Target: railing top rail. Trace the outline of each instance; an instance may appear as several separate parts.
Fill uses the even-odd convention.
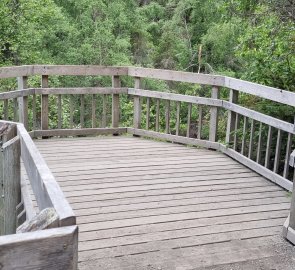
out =
[[[0,69],[0,78],[9,78],[34,75],[75,75],[79,76],[102,75],[110,76],[127,75],[135,77],[158,79],[163,80],[184,82],[225,87],[242,92],[291,106],[295,106],[295,93],[259,84],[220,75],[202,74],[188,72],[137,67],[119,67],[99,66],[85,65],[87,66],[77,65],[30,65],[26,66],[2,67]]]

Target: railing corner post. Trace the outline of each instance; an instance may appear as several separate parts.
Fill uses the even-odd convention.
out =
[[[135,129],[140,129],[141,127],[141,102],[140,97],[135,95],[134,98],[134,115],[133,124]],[[141,87],[141,78],[139,77],[135,77],[135,84],[134,88],[136,89],[140,89]]]
[[[210,124],[209,139],[210,141],[215,142],[217,141],[218,122],[218,107],[211,107],[210,112]],[[219,99],[220,94],[219,87],[217,86],[213,86],[212,89],[211,94],[211,98],[215,99]]]
[[[119,127],[120,111],[120,103],[119,94],[112,94],[112,126],[113,128],[117,128]],[[120,77],[116,75],[112,77],[112,87],[115,88],[120,88],[121,86],[121,84]],[[116,133],[112,134],[115,135],[119,135]]]
[[[24,126],[28,131],[28,97],[23,95],[22,96],[18,98],[18,103],[19,117],[19,121],[24,124]],[[18,77],[17,80],[18,86],[18,90],[22,90],[27,89],[27,77],[25,76],[21,77]]]

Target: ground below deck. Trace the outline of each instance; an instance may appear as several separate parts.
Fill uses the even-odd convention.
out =
[[[36,143],[74,210],[80,230],[79,241],[79,269],[120,270],[171,270],[208,269],[295,269],[295,249],[281,238],[282,226],[288,214],[290,199],[285,191],[222,153],[174,144],[130,137],[110,137],[59,139],[38,140]]]

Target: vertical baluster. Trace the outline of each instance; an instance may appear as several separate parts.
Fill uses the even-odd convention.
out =
[[[190,133],[191,117],[192,109],[192,105],[190,102],[188,105],[188,109],[187,124],[187,131],[186,136],[189,137],[190,137]]]
[[[252,157],[253,151],[254,139],[255,123],[254,119],[252,119],[251,122],[250,138],[249,145],[248,154],[248,158],[251,159]]]
[[[149,130],[150,124],[150,99],[151,98],[147,97],[146,110],[146,130]]]
[[[33,124],[33,130],[36,130],[37,128],[37,116],[36,101],[36,96],[37,95],[33,94],[32,99],[32,114],[33,118],[32,122],[33,120],[32,126]]]
[[[261,163],[261,159],[262,145],[262,124],[260,121],[259,131],[259,135],[257,149],[257,153],[256,162],[260,164]]]
[[[290,157],[292,149],[292,137],[293,137],[291,133],[288,133],[288,137],[286,149],[285,161],[284,168],[283,176],[284,178],[288,178],[289,172],[289,165]]]
[[[4,110],[3,117],[4,115],[4,120],[9,120],[8,111],[8,99],[5,99],[4,102]]]
[[[273,169],[274,173],[278,173],[278,171],[280,163],[281,150],[282,134],[281,130],[280,129],[278,130],[276,146],[275,156],[274,167]]]
[[[166,121],[165,128],[165,133],[168,134],[170,133],[170,101],[168,100],[166,101],[165,116],[165,123]]]
[[[48,115],[49,108],[48,101],[48,95],[42,94],[41,97],[41,129],[44,130],[48,130],[48,122],[49,124]],[[42,75],[41,83],[41,87],[44,88],[48,88],[49,84],[48,83],[48,76],[46,75]]]
[[[243,130],[242,144],[241,149],[241,154],[243,155],[245,154],[246,142],[246,136],[248,123],[248,119],[245,115],[244,117]]]
[[[235,128],[236,118],[237,114],[235,112],[229,111],[228,114],[227,128],[226,135],[226,144],[229,145],[231,144],[233,136],[232,132],[233,132]],[[231,89],[230,91],[229,102],[233,103],[237,103],[238,101],[239,92],[235,90]]]
[[[270,164],[271,149],[272,133],[272,128],[270,125],[268,131],[267,143],[266,150],[265,163],[265,167],[268,168],[269,168]]]
[[[161,100],[157,99],[156,104],[156,132],[159,132],[159,121],[160,107],[160,101]]]
[[[102,128],[105,128],[107,125],[107,98],[106,94],[103,94],[103,104],[102,119]]]
[[[235,117],[235,124],[234,131],[235,129],[234,136],[234,141],[233,148],[236,152],[237,148],[238,140],[238,135],[237,133],[239,128],[239,124],[240,118],[238,113],[236,113],[234,119]]]
[[[18,122],[18,102],[17,98],[14,98],[13,101],[13,107],[14,105],[13,109],[14,115],[13,120],[14,122]]]
[[[23,96],[18,98],[18,102],[19,120],[22,124],[23,122],[24,127],[28,130],[29,126],[28,125],[28,98],[27,96]],[[29,79],[25,76],[21,77],[18,77],[18,89],[21,90],[26,89],[28,88],[27,79]]]
[[[201,106],[199,106],[199,110],[198,121],[198,131],[197,138],[200,139],[202,138],[202,125],[203,111],[203,107]]]
[[[71,130],[74,126],[74,102],[73,98],[74,99],[73,95],[70,95],[69,99],[70,105],[70,118],[69,123]]]
[[[115,128],[119,127],[120,115],[120,105],[119,94],[113,94],[112,97],[112,127]],[[113,76],[112,82],[112,86],[115,88],[119,88],[121,87],[121,83],[120,78],[119,76]],[[118,134],[113,134],[116,135]]]
[[[180,115],[181,103],[178,101],[176,104],[177,108],[176,117],[176,136],[179,136],[180,124]]]
[[[62,99],[61,95],[59,95],[57,96],[58,100],[58,129],[61,129],[62,127]]]
[[[95,94],[92,94],[92,128],[95,128],[96,126],[96,98]]]
[[[84,117],[85,111],[84,113],[85,105],[84,95],[82,95],[84,94],[80,95],[80,124],[81,128],[84,128]]]

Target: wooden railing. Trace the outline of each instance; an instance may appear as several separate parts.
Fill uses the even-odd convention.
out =
[[[28,133],[22,124],[3,121],[0,121],[0,135],[1,141],[0,164],[0,192],[1,196],[0,200],[0,235],[5,235],[0,237],[0,249],[1,265],[6,269],[19,269],[26,265],[26,266],[34,264],[38,269],[48,269],[53,262],[59,266],[63,266],[67,269],[76,269],[77,261],[77,247],[78,235],[75,216],[70,206],[64,196],[60,188]],[[45,209],[52,209],[56,214],[56,218],[50,226],[49,230],[34,231],[38,228],[36,223],[32,223],[32,232],[22,233],[15,235],[17,227],[34,219],[38,220],[38,213]],[[37,210],[30,195],[29,186],[32,190],[37,204]],[[42,248],[49,257],[45,258],[43,253],[36,247],[42,244]],[[24,173],[28,176],[29,184],[25,181]],[[58,249],[61,253],[53,258],[51,254],[57,254]],[[21,161],[23,165],[23,172],[21,172]],[[26,248],[26,256],[22,253]],[[38,256],[40,254],[39,259],[35,260]],[[42,220],[43,223],[48,221]]]
[[[2,99],[2,114],[4,119],[21,121],[33,137],[66,136],[131,133],[136,136],[144,136],[219,150],[255,171],[289,191],[293,190],[294,169],[289,166],[291,152],[294,147],[294,139],[295,129],[294,122],[290,123],[245,107],[239,104],[239,96],[248,94],[286,105],[294,109],[295,105],[295,93],[223,76],[200,74],[193,73],[132,67],[69,66],[34,66],[11,67],[0,68],[0,79],[18,77],[18,91],[0,93],[0,102]],[[200,97],[155,91],[151,89],[142,89],[142,80],[159,80],[195,84],[210,87],[210,97]],[[107,76],[112,78],[112,84],[107,87],[100,87],[50,88],[49,79],[51,75],[65,76]],[[41,76],[41,88],[28,88],[28,76]],[[122,109],[133,98],[133,114]],[[220,92],[228,89],[228,100],[220,99]],[[133,86],[129,84],[131,80],[125,80],[126,76],[133,78]],[[54,106],[50,106],[50,102],[54,99]],[[100,100],[100,107],[97,106],[97,100]],[[65,114],[67,119],[62,119]]]

